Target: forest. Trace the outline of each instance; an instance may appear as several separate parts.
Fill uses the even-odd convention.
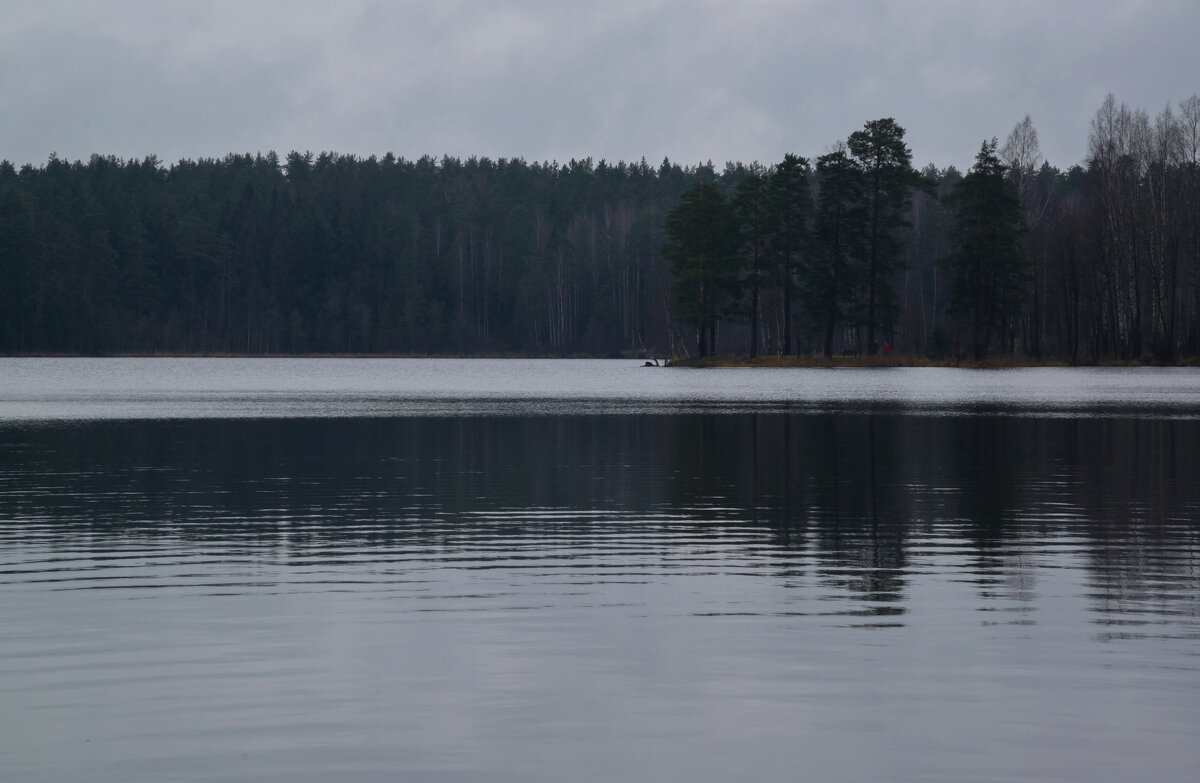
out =
[[[1111,361],[1193,362],[1200,353],[1200,97],[1194,96],[1153,116],[1108,97],[1092,120],[1085,161],[1063,170],[1041,158],[1036,129],[1028,116],[1002,138],[984,139],[971,169],[913,167],[903,128],[890,118],[870,121],[814,159],[789,154],[777,164],[679,165],[580,160],[533,163],[521,159],[358,157],[333,153],[246,154],[165,164],[153,156],[134,161],[94,154],[87,162],[50,158],[44,166],[0,164],[0,354],[297,354],[639,356],[868,354],[881,351],[938,358],[1005,356],[1084,363]]]

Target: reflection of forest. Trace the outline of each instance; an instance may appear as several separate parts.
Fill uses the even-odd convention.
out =
[[[1147,611],[1147,604],[1191,593],[1194,611],[1200,575],[1200,422],[1146,418],[1026,418],[990,415],[941,417],[878,413],[682,418],[673,419],[673,501],[682,505],[730,504],[747,510],[748,518],[771,527],[781,547],[809,547],[825,579],[877,601],[900,597],[916,541],[962,540],[975,561],[967,571],[984,596],[1025,601],[1031,596],[1034,556],[1054,557],[1064,543],[1087,558],[1095,595],[1110,610]]]
[[[918,416],[890,410],[871,413],[515,417],[117,422],[0,428],[0,523],[11,531],[22,524],[45,535],[212,537],[300,549],[311,543],[452,545],[474,535],[535,534],[540,526],[557,536],[588,536],[597,512],[622,512],[605,534],[619,533],[622,525],[667,525],[662,519],[712,521],[766,531],[778,552],[807,553],[821,582],[881,603],[901,598],[915,555],[945,545],[968,553],[981,591],[1019,598],[1031,589],[1031,558],[1059,550],[1038,545],[1066,541],[1087,560],[1097,598],[1116,610],[1198,593],[1200,565],[1200,421],[1144,418],[1036,418],[993,416]],[[590,512],[547,517],[539,509]]]

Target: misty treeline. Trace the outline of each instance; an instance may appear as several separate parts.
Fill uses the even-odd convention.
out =
[[[695,165],[596,162],[530,163],[519,159],[358,157],[334,154],[242,155],[176,163],[94,156],[86,163],[51,158],[43,167],[0,164],[0,353],[317,353],[614,355],[775,354],[895,351],[944,357],[1006,353],[1074,361],[1172,359],[1200,356],[1200,97],[1152,116],[1109,98],[1094,116],[1085,163],[1062,171],[1043,160],[1028,117],[1002,140],[984,141],[971,169],[913,168],[902,128],[890,119],[872,121],[814,160],[788,154],[779,164]]]

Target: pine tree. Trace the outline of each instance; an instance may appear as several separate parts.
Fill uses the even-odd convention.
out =
[[[767,180],[758,172],[751,172],[738,183],[732,205],[737,225],[743,273],[742,285],[749,289],[750,297],[748,318],[750,327],[749,356],[754,359],[758,353],[758,334],[760,322],[760,294],[764,277],[763,272],[768,234],[768,193]]]
[[[832,359],[834,330],[845,322],[847,305],[861,275],[858,269],[861,257],[866,214],[863,203],[863,172],[859,163],[842,148],[818,158],[816,167],[819,190],[815,229],[817,250],[813,261],[805,270],[805,290],[809,310],[815,320],[823,326],[823,354]]]
[[[1019,194],[997,152],[997,139],[983,142],[971,171],[952,189],[949,200],[954,213],[954,223],[951,232],[952,252],[948,259],[951,269],[951,312],[964,319],[970,330],[975,360],[985,360],[995,327],[1018,310],[1026,277],[1026,262],[1020,252],[1018,241],[1022,228]]]
[[[674,279],[672,284],[675,300],[675,318],[696,327],[698,356],[706,356],[715,350],[715,325],[727,303],[735,297],[738,286],[736,271],[737,231],[729,201],[712,185],[704,182],[698,182],[682,194],[679,203],[666,215],[664,225],[670,239],[663,251],[670,263]]]
[[[904,215],[908,208],[912,190],[923,181],[911,165],[911,153],[904,141],[905,130],[890,117],[865,123],[864,129],[850,135],[847,146],[862,168],[864,177],[864,206],[866,211],[865,286],[863,307],[868,353],[876,353],[879,336],[892,333],[899,308],[899,302],[894,287],[896,273],[901,267],[899,230],[907,225]]]
[[[782,335],[781,354],[788,355],[792,350],[792,305],[796,274],[801,272],[804,253],[809,240],[810,191],[809,182],[809,165],[807,159],[788,153],[771,175],[768,187],[770,218],[770,243],[775,262],[782,303]]]

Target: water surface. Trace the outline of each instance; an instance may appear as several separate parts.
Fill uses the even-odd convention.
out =
[[[0,410],[0,779],[28,781],[274,780],[883,780],[1192,781],[1200,757],[1200,399],[1192,371],[658,371],[621,363],[119,360],[64,360],[4,360]]]
[[[567,413],[671,413],[693,411],[849,410],[886,406],[935,413],[1016,412],[1065,413],[1095,412],[1200,414],[1200,372],[1195,368],[1026,368],[991,370],[938,368],[645,368],[637,361],[480,359],[110,359],[0,358],[0,418],[25,420],[119,418],[228,418],[429,415],[493,415]]]

